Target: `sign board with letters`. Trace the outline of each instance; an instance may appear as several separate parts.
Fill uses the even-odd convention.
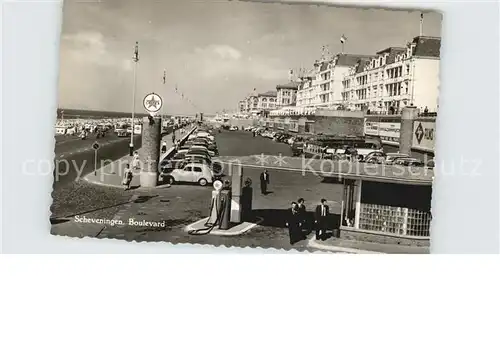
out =
[[[433,121],[420,121],[416,120],[418,121],[414,121],[413,130],[413,139],[412,146],[414,149],[426,151],[434,151],[435,143],[435,129],[436,123]]]

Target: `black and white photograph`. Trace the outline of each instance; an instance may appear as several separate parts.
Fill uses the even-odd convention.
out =
[[[68,0],[63,2],[57,118],[54,128],[55,142],[54,177],[50,223],[52,235],[76,238],[117,239],[131,244],[146,242],[287,250],[315,253],[381,254],[429,254],[433,213],[431,208],[435,163],[436,120],[439,113],[441,28],[442,14],[428,10],[391,9],[270,1],[202,0],[118,0],[84,1]]]

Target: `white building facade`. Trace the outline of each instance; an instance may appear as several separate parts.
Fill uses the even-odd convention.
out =
[[[296,107],[310,107],[319,105],[320,102],[319,97],[319,87],[316,83],[316,76],[311,76],[307,77],[302,77],[297,93],[297,98]]]
[[[299,86],[299,90],[297,93],[297,106],[306,107],[318,107],[330,109],[336,109],[343,106],[343,82],[344,76],[348,73],[350,69],[359,59],[367,57],[366,55],[348,54],[338,54],[330,58],[324,58],[315,62],[314,67],[314,76],[303,79],[303,81]]]
[[[299,88],[299,83],[294,81],[284,84],[277,85],[276,88],[277,96],[276,107],[290,106],[294,106],[296,105],[298,86]]]
[[[436,113],[438,109],[440,48],[440,38],[421,36],[415,38],[405,47],[393,47],[377,52],[375,56],[362,58],[345,73],[342,82],[342,99],[344,105],[353,110],[364,110],[370,113],[383,113],[398,114],[404,106],[415,106],[422,112]]]

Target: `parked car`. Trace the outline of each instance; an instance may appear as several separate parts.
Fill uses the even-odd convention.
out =
[[[384,152],[380,151],[374,151],[365,156],[364,162],[371,163],[377,163],[379,164],[384,163],[385,159],[386,159],[386,155]]]
[[[244,131],[252,131],[253,129],[253,127],[252,126],[248,126],[244,128]]]
[[[210,157],[214,157],[215,156],[215,152],[210,150],[206,147],[201,145],[195,145],[191,146],[190,150],[202,150],[207,152]]]
[[[209,159],[211,159],[211,157],[207,150],[195,149],[190,149],[186,154],[186,156],[193,155],[200,155],[205,156]]]
[[[214,162],[202,156],[194,155],[189,156],[184,159],[174,160],[164,160],[160,165],[160,170],[162,179],[168,174],[169,174],[175,169],[179,169],[184,168],[187,164],[192,163],[204,164],[208,165],[215,175],[219,177],[222,175],[222,165],[218,162]]]
[[[234,126],[232,126],[228,129],[231,131],[237,131],[238,129],[238,127]]]
[[[213,171],[211,169],[207,164],[197,163],[189,163],[181,169],[174,169],[165,177],[167,184],[182,183],[197,183],[202,186],[213,183],[214,177]]]
[[[398,159],[394,160],[393,165],[409,166],[418,167],[422,167],[426,165],[420,160],[415,158],[409,158],[411,157],[406,158],[402,157],[404,158],[396,158]]]
[[[387,153],[385,157],[384,163],[387,164],[393,164],[396,159],[401,158],[409,158],[410,156],[406,154],[398,153]]]

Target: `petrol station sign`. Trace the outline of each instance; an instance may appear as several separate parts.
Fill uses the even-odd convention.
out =
[[[413,139],[412,146],[414,149],[434,152],[435,144],[435,129],[436,123],[427,121],[418,121],[418,120],[414,122],[413,131]]]

